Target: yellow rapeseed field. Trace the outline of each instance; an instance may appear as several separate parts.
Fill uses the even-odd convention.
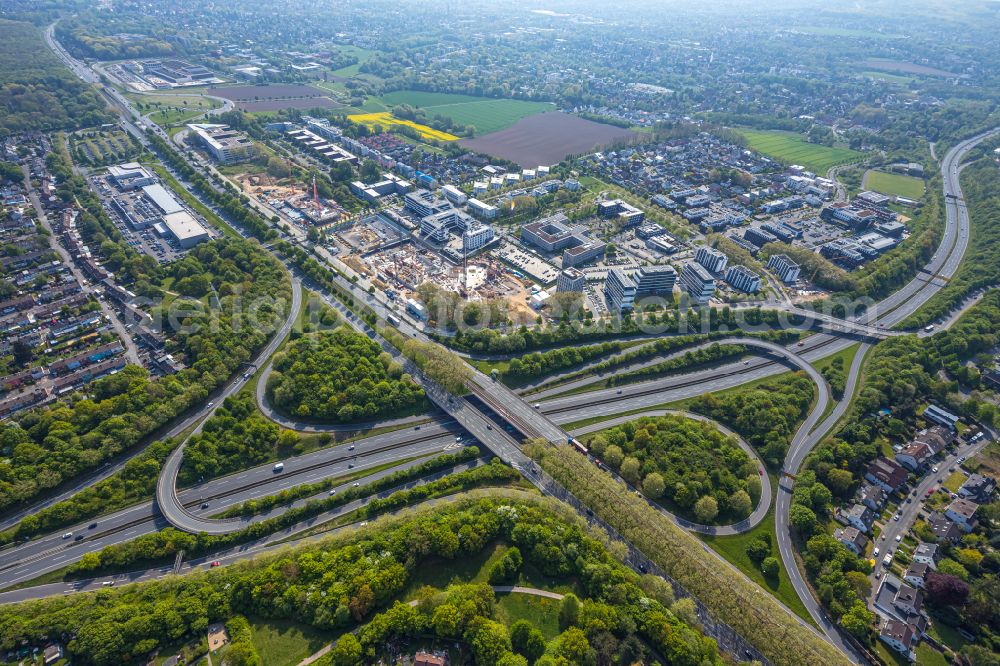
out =
[[[393,125],[400,125],[409,127],[415,130],[425,139],[431,139],[441,141],[450,141],[459,140],[457,136],[441,131],[436,130],[428,126],[403,119],[397,118],[388,112],[348,115],[348,119],[353,122],[364,125],[370,128],[379,125],[387,128]]]

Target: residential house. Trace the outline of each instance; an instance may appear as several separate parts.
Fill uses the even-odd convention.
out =
[[[954,434],[944,426],[937,425],[919,432],[910,443],[899,452],[895,457],[897,461],[912,471],[916,471],[924,467],[927,462],[946,448],[954,440]]]
[[[864,478],[882,488],[888,493],[892,493],[896,491],[906,482],[908,474],[906,469],[893,460],[888,459],[884,457],[880,458],[869,464]]]
[[[855,496],[855,499],[869,508],[873,511],[877,512],[881,511],[887,499],[885,490],[879,486],[866,482],[859,489]]]
[[[893,600],[893,606],[903,617],[907,617],[911,615],[918,615],[921,613],[923,604],[923,592],[911,585],[902,583],[899,587]]]
[[[962,529],[954,522],[937,512],[932,512],[928,518],[928,522],[934,535],[939,541],[946,540],[952,543],[957,543],[963,534]]]
[[[909,566],[904,575],[904,580],[915,588],[923,588],[926,576],[930,568],[927,564],[914,562]]]
[[[922,542],[917,545],[913,553],[912,562],[926,565],[931,569],[936,569],[937,560],[939,556],[938,551],[938,545],[933,543],[926,543]]]
[[[865,478],[889,493],[894,493],[906,482],[907,472],[905,468],[894,460],[890,460],[883,457],[870,464],[865,474]]]
[[[848,525],[855,528],[860,531],[865,533],[869,532],[876,515],[871,509],[861,504],[856,503],[840,513],[841,519]]]
[[[64,654],[63,647],[57,644],[53,644],[45,647],[43,654],[43,660],[45,665],[52,664],[63,658]]]
[[[919,637],[908,623],[890,618],[885,619],[880,628],[879,638],[888,644],[891,648],[904,655],[913,662],[915,659],[915,649],[919,641]]]
[[[413,666],[445,666],[446,662],[445,656],[444,657],[422,651],[415,654],[413,662]]]
[[[959,417],[931,403],[924,411],[922,415],[928,420],[946,427],[953,431],[955,430]]]
[[[835,529],[834,537],[846,547],[857,555],[863,554],[867,543],[867,538],[860,530],[853,526]]]
[[[982,504],[990,501],[997,485],[996,480],[990,477],[975,473],[969,476],[957,492],[958,497]]]
[[[977,503],[966,499],[958,498],[953,501],[947,508],[945,512],[945,517],[957,524],[964,532],[971,532],[975,527],[978,522],[974,516],[979,507]]]

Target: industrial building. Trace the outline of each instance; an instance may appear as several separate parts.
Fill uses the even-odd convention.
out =
[[[801,269],[791,258],[783,254],[772,255],[768,261],[767,268],[771,270],[786,284],[794,283],[799,277]]]
[[[556,288],[558,292],[583,292],[585,287],[586,281],[585,274],[574,268],[565,268],[560,272],[556,282]]]
[[[163,222],[169,232],[177,241],[181,248],[187,249],[209,239],[207,230],[186,211],[180,211],[163,216]]]
[[[714,294],[716,286],[714,279],[705,266],[696,262],[687,262],[682,269],[679,280],[681,288],[686,291],[696,304],[707,304]]]
[[[610,270],[605,281],[604,292],[608,301],[609,309],[614,313],[633,309],[637,288],[635,281],[619,269],[615,268]]]
[[[740,265],[736,265],[729,268],[726,274],[726,282],[735,289],[741,291],[748,293],[755,293],[759,291],[761,286],[761,279],[758,274],[744,266]]]
[[[183,210],[183,206],[177,201],[175,197],[160,184],[156,183],[142,187],[143,193],[156,207],[164,215],[175,213]]]
[[[258,148],[244,133],[229,129],[229,125],[219,124],[189,124],[188,128],[197,136],[202,145],[217,162],[224,164],[229,164],[247,160],[255,157],[258,153]]]
[[[725,254],[718,250],[707,246],[702,246],[696,252],[695,257],[695,261],[710,272],[715,273],[720,273],[725,270],[728,262],[728,258]]]

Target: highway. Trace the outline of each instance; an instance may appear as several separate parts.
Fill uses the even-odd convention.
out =
[[[784,368],[775,361],[758,360],[745,367],[733,364],[701,373],[643,383],[616,390],[601,391],[549,401],[536,410],[511,391],[478,373],[469,385],[477,397],[528,436],[541,436],[557,442],[567,435],[555,422],[583,407],[588,417],[617,415],[623,411],[654,406],[675,399],[715,391],[780,372]],[[960,158],[992,131],[967,140],[951,149],[942,164],[945,187],[946,224],[940,247],[919,276],[854,320],[824,321],[828,324],[874,337],[886,337],[888,329],[902,321],[934,295],[957,270],[969,240],[969,222],[958,181]],[[493,425],[477,407],[442,390],[407,362],[435,404],[504,460],[518,468],[544,492],[553,492],[554,487],[537,472],[514,440]],[[180,456],[162,477],[172,481],[158,486],[157,499],[171,523],[192,531],[201,531],[209,521],[186,510],[173,490],[172,480],[180,461]],[[826,433],[822,426],[810,435],[823,410],[814,410],[794,437],[784,469],[794,475],[811,448]],[[825,333],[810,336],[794,354],[805,364],[849,346],[854,342]],[[809,593],[804,583],[795,587],[832,640],[850,653]],[[778,492],[778,536],[787,533],[788,492]],[[353,317],[347,317],[354,326],[380,342],[391,353],[384,340]],[[789,548],[780,548],[787,570],[798,572]],[[134,116],[135,112],[119,94],[109,96],[124,112]],[[386,308],[376,299],[369,298],[369,305],[384,317]],[[861,363],[851,367],[850,385],[856,382]],[[51,38],[51,27],[45,35],[58,54],[61,50]],[[343,311],[344,307],[327,293],[326,300]],[[345,290],[355,288],[336,276]],[[817,383],[822,394],[826,387],[821,377]],[[789,357],[789,349],[776,352]],[[231,524],[218,529],[232,531]],[[566,500],[564,489],[556,489]]]

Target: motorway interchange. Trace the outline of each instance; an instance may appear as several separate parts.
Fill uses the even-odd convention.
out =
[[[537,395],[537,408],[521,396],[477,372],[469,387],[476,401],[451,395],[427,377],[331,294],[317,285],[306,284],[340,312],[348,323],[377,342],[420,381],[437,410],[426,423],[395,424],[399,429],[353,441],[348,451],[341,445],[286,460],[280,474],[269,464],[216,479],[179,492],[175,483],[184,448],[179,446],[163,468],[155,503],[149,502],[0,551],[0,578],[6,586],[22,583],[76,561],[86,553],[170,526],[192,532],[229,533],[276,513],[271,512],[249,519],[218,520],[210,517],[233,506],[298,485],[343,475],[350,469],[359,472],[394,461],[455,448],[457,437],[473,440],[520,471],[543,492],[553,494],[552,483],[521,450],[517,439],[503,428],[509,426],[520,435],[564,442],[570,434],[559,425],[600,416],[610,418],[636,410],[653,410],[663,404],[739,385],[786,371],[788,366],[805,371],[817,385],[819,399],[793,439],[782,472],[794,476],[809,453],[848,410],[848,400],[837,403],[823,419],[831,400],[826,382],[810,363],[851,346],[859,335],[864,339],[849,370],[844,395],[851,396],[860,375],[864,355],[876,339],[896,334],[892,329],[932,297],[957,270],[969,241],[969,220],[958,180],[962,157],[995,130],[955,145],[942,160],[947,224],[939,247],[924,269],[906,285],[852,322],[822,316],[819,326],[827,331],[809,336],[799,346],[784,348],[754,339],[733,338],[717,341],[724,344],[745,344],[764,352],[752,361],[570,396]],[[863,659],[835,628],[812,595],[795,561],[787,518],[791,502],[790,483],[780,479],[776,515],[779,551],[797,593],[826,637],[856,661]],[[243,388],[243,376],[237,376],[205,405],[176,426],[169,434],[178,434],[193,425],[198,429],[224,399]],[[263,368],[289,331],[301,308],[298,277],[294,277],[294,298],[287,321],[255,359],[253,368]],[[307,528],[301,526],[212,557],[225,562],[254,554]],[[124,459],[59,495],[3,521],[7,528],[27,513],[65,498],[120,469]],[[60,583],[0,594],[0,601],[6,602],[87,587]],[[123,126],[148,146],[142,131],[132,123],[139,114],[122,95],[104,92],[123,115]],[[89,68],[74,60],[53,41],[51,28],[45,35],[50,45],[82,79],[97,80]],[[738,532],[756,525],[768,511],[765,506],[739,525],[713,529],[718,533]],[[398,326],[403,334],[427,340],[420,328],[405,320]],[[376,296],[367,305],[384,321],[390,310]],[[161,569],[129,575],[124,580],[137,580],[167,573]],[[334,272],[338,287],[349,295],[355,286]],[[400,466],[379,471],[361,480],[366,482],[396,471]],[[338,508],[338,516],[355,507],[354,503]],[[285,427],[306,426],[285,421]],[[151,128],[166,139],[160,127]],[[203,174],[206,167],[192,163]]]

